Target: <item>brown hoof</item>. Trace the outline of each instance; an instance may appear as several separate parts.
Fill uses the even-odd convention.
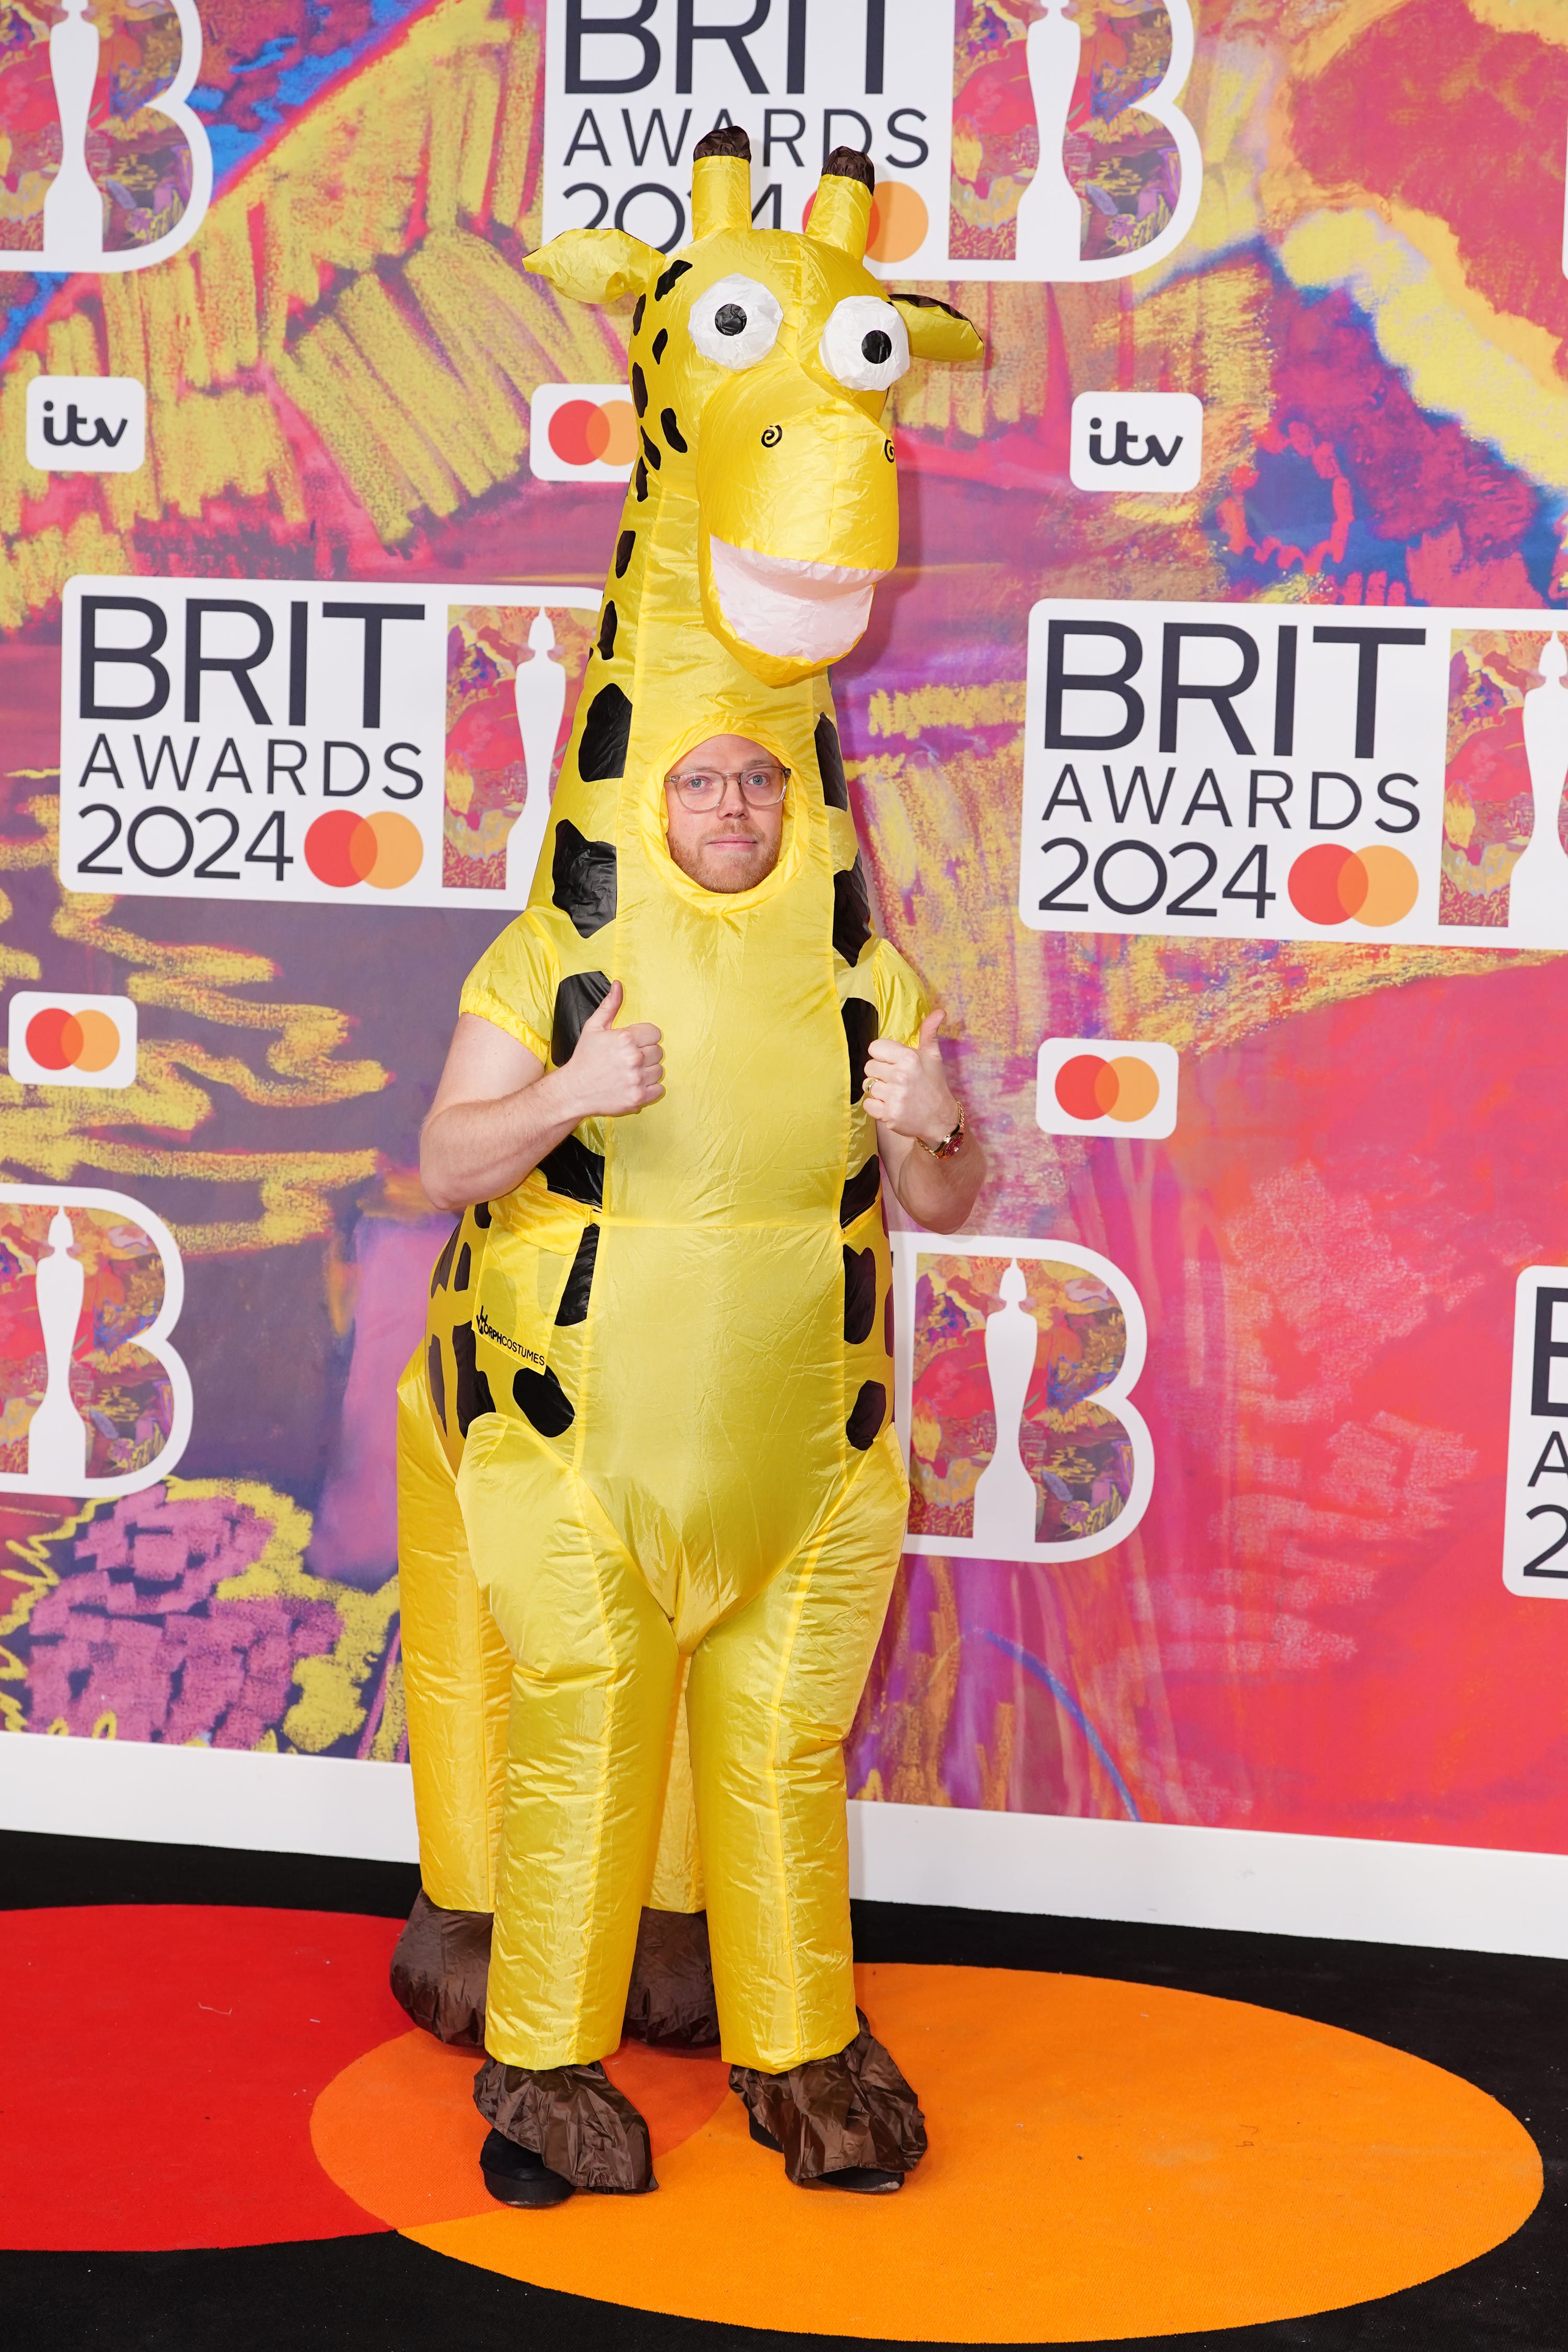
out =
[[[914,2094],[887,2051],[871,2035],[864,2014],[858,2011],[860,2032],[842,2053],[774,2074],[740,2066],[731,2068],[731,2085],[748,2107],[753,2138],[783,2153],[787,2178],[796,2185],[835,2187],[863,2194],[889,2193],[920,2161],[928,2146],[923,2117]]]
[[[608,2078],[599,2062],[541,2070],[511,2067],[488,2057],[474,2080],[474,2103],[497,2135],[539,2158],[544,2167],[574,2189],[634,2195],[656,2189],[647,2126],[643,2117]]]
[[[445,1910],[432,1904],[421,1890],[395,1946],[389,1976],[392,1992],[412,2021],[447,2044],[483,2051],[486,2000],[492,1923],[490,1914]]]
[[[824,2174],[818,2179],[800,2182],[803,2187],[837,2189],[858,2194],[885,2194],[902,2189],[903,2173],[864,2167],[849,2167]],[[783,2144],[752,2115],[748,2117],[751,2140],[774,2153],[784,2154]]]
[[[685,2054],[716,2050],[720,2037],[705,1912],[686,1914],[646,1909],[642,1910],[623,2030],[626,2036],[658,2049]]]

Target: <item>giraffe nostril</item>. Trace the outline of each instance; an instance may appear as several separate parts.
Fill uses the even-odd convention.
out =
[[[864,357],[872,366],[880,366],[889,359],[892,351],[892,342],[889,335],[879,329],[868,332],[862,339],[861,351]]]
[[[748,322],[746,310],[738,304],[731,302],[723,304],[715,314],[713,325],[720,333],[731,337],[742,333]]]

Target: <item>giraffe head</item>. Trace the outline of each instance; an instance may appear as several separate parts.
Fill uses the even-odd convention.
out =
[[[982,339],[961,315],[926,298],[889,294],[864,264],[874,176],[868,157],[844,147],[828,156],[804,233],[752,226],[749,141],[742,130],[714,131],[694,151],[691,243],[671,259],[620,229],[569,230],[526,260],[561,295],[608,302],[634,293],[629,379],[641,436],[633,505],[657,495],[662,522],[689,512],[706,627],[754,677],[773,687],[812,677],[848,651],[866,628],[873,589],[898,558],[898,505],[894,446],[882,420],[888,392],[915,357],[944,361],[978,359]]]

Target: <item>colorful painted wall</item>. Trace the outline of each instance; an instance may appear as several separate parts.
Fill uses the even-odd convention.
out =
[[[972,1259],[929,1245],[909,1289],[918,1523],[850,1748],[852,1792],[899,1801],[1568,1851],[1567,1587],[1504,1586],[1503,1522],[1517,1275],[1567,1261],[1562,950],[1495,944],[1532,820],[1523,719],[1568,596],[1568,282],[1563,270],[1568,16],[1559,0],[1078,0],[1079,63],[1058,129],[1077,257],[1028,261],[1045,112],[1026,64],[1032,26],[1061,27],[1058,0],[958,0],[940,152],[922,100],[917,142],[947,161],[949,219],[917,172],[882,214],[885,275],[963,307],[988,338],[984,370],[913,369],[894,394],[903,550],[865,641],[835,677],[851,790],[885,927],[947,1008],[954,1072],[993,1161]],[[528,803],[521,671],[555,664],[563,740],[616,528],[625,319],[560,303],[520,269],[543,220],[550,20],[532,0],[37,0],[0,9],[0,976],[13,1011],[0,1101],[0,1710],[12,1735],[189,1743],[386,1759],[403,1756],[391,1402],[446,1230],[419,1192],[416,1145],[466,971],[508,917],[507,839]],[[1030,608],[1040,600],[1286,605],[1305,623],[1468,613],[1451,690],[1436,946],[1383,926],[1294,938],[1032,928],[1017,913]],[[295,845],[314,897],[243,887],[202,895],[166,832],[121,893],[61,887],[62,617],[72,578],[134,596],[140,582],[340,583],[448,595],[446,754],[420,904],[395,901],[417,824]],[[1121,393],[1196,394],[1204,438],[1195,488],[1077,486],[1074,400]],[[994,1324],[1035,1318],[1022,1449],[1040,1505],[1016,1558],[984,1557],[973,1494],[996,1441]],[[146,457],[131,470],[61,470],[31,383],[142,383]],[[1133,1071],[1120,1128],[1091,1067],[1041,1124],[1036,1057],[1046,1040],[1176,1050],[1174,1127],[1163,1132]],[[96,34],[83,145],[103,251],[80,257],[52,33]],[[63,1433],[44,1443],[47,1282],[70,1294],[81,1267]],[[1138,1517],[1131,1424],[1095,1402],[1126,1348],[1139,1309],[1147,1357],[1131,1391],[1153,1471]],[[847,104],[890,152],[868,65]],[[897,274],[945,234],[949,277]],[[131,1081],[104,1079],[131,1013]]]

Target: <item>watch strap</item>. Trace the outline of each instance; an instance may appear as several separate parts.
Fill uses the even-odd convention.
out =
[[[921,1148],[936,1159],[945,1159],[954,1155],[960,1148],[965,1129],[965,1116],[963,1107],[960,1103],[956,1122],[947,1137],[936,1144],[928,1143],[921,1136],[915,1139]]]

